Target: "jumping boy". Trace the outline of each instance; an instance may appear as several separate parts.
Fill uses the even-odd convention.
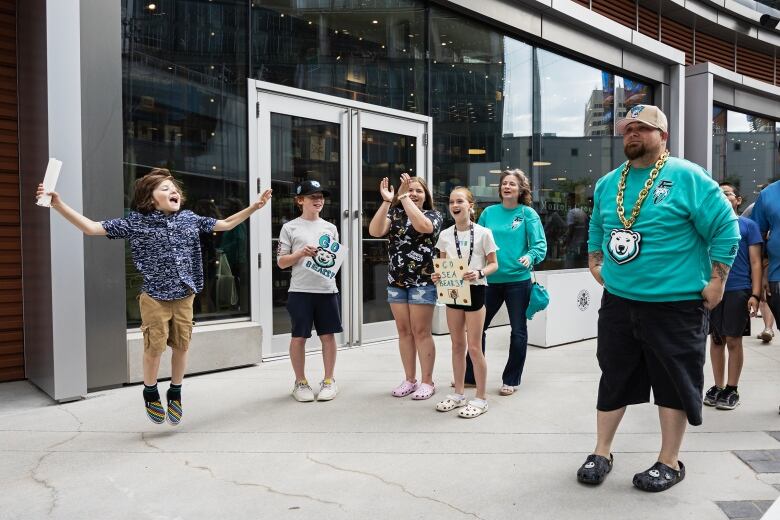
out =
[[[64,203],[56,192],[45,192],[42,184],[38,185],[37,196],[51,195],[51,206],[67,220],[87,235],[106,236],[110,239],[128,239],[136,269],[143,275],[143,285],[139,300],[144,341],[143,371],[144,375],[143,397],[147,416],[154,424],[160,424],[166,420],[172,425],[179,425],[183,414],[181,390],[193,325],[193,302],[195,295],[203,289],[203,268],[198,234],[231,230],[257,210],[265,206],[271,196],[271,189],[265,190],[255,203],[223,220],[200,216],[180,208],[185,200],[181,185],[175,180],[168,169],[156,168],[136,181],[132,210],[127,217],[96,222],[82,215]],[[171,384],[167,394],[167,411],[163,409],[157,383],[160,360],[167,344],[172,348]]]

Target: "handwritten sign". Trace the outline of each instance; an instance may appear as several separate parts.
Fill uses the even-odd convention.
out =
[[[317,254],[313,257],[307,258],[304,262],[304,267],[328,279],[334,279],[346,256],[348,248],[336,241],[328,234],[322,234],[318,241]]]
[[[437,285],[437,301],[441,303],[455,305],[471,305],[470,283],[462,278],[468,270],[465,259],[447,258],[445,259],[434,259],[434,269],[441,277]]]

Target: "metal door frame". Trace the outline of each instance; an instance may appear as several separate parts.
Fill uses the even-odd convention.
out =
[[[341,231],[349,235],[341,239],[350,245],[349,261],[342,268],[342,309],[345,327],[343,346],[351,347],[395,337],[388,327],[378,326],[382,331],[365,341],[362,323],[362,305],[363,281],[359,270],[362,254],[361,210],[362,206],[362,129],[367,128],[417,137],[417,175],[425,179],[431,186],[432,166],[432,153],[428,143],[433,121],[430,117],[252,79],[248,79],[248,124],[249,180],[250,186],[256,186],[255,192],[250,194],[250,203],[270,184],[271,166],[270,147],[262,144],[270,142],[270,116],[272,112],[341,124],[342,132],[340,157],[345,158],[341,166]],[[272,313],[263,308],[263,295],[272,294],[272,273],[271,228],[269,216],[261,211],[251,216],[250,257],[256,268],[250,282],[251,320],[262,326],[262,359],[285,356],[280,353],[272,354],[271,347],[273,332]],[[339,110],[339,116],[334,118],[334,110]]]

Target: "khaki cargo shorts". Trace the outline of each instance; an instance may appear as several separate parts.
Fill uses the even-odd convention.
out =
[[[139,296],[139,303],[142,322],[141,329],[144,339],[144,351],[156,355],[161,355],[166,349],[167,345],[174,349],[185,351],[189,348],[193,326],[193,308],[194,294],[180,299],[168,301],[157,300],[142,292]]]

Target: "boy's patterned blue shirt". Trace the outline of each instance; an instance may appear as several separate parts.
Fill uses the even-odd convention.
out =
[[[194,292],[199,293],[203,287],[203,270],[199,234],[212,232],[217,220],[213,218],[199,216],[188,210],[183,210],[168,216],[158,210],[146,215],[133,211],[126,218],[112,219],[101,222],[109,239],[129,239],[133,261],[137,270],[143,275],[143,291],[154,299],[168,301],[183,298]]]

